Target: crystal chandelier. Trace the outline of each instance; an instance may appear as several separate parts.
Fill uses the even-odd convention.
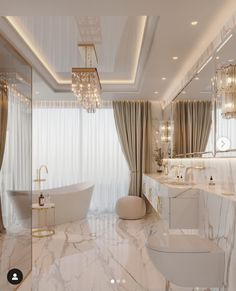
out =
[[[236,118],[236,65],[229,64],[231,65],[224,66],[217,70],[216,74],[217,96],[221,98],[222,98],[222,117],[228,119],[232,118]]]
[[[96,60],[96,54],[94,45],[88,44],[79,45],[80,50],[85,54],[83,54],[84,60],[84,68],[72,68],[72,91],[76,96],[80,105],[90,113],[94,113],[100,105],[101,101],[101,86],[99,76],[96,67],[94,67],[94,60]]]

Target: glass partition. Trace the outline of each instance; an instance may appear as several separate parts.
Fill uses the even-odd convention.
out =
[[[1,204],[0,219],[1,223],[0,234],[0,290],[15,290],[16,287],[8,282],[7,277],[8,271],[15,268],[20,270],[23,274],[23,281],[31,271],[32,254],[31,249],[31,184],[32,186],[31,169],[32,162],[31,155],[31,72],[31,68],[27,63],[4,38],[0,36],[0,92],[1,96],[0,111],[1,116],[0,131],[1,158],[0,179],[0,198]],[[4,115],[4,123],[2,118]]]

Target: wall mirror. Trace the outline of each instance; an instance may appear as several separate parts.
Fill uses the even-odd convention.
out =
[[[226,39],[227,40],[223,42],[223,46],[219,46],[214,55],[216,68],[216,112],[216,135],[215,133],[216,141],[216,157],[231,156],[236,156],[236,136],[235,132],[236,126],[236,49],[236,37],[235,33],[231,33]]]
[[[227,34],[223,41],[218,46],[212,55],[206,61],[190,81],[176,97],[171,105],[171,113],[174,131],[171,141],[172,158],[195,157],[236,157],[236,137],[235,133],[236,123],[236,53],[235,49],[236,45],[235,29]]]
[[[214,91],[213,88],[213,84],[215,67],[213,58],[211,58],[206,61],[192,79],[176,97],[172,103],[172,117],[174,129],[172,144],[172,157],[212,157],[214,150],[214,138],[213,107],[212,103]]]

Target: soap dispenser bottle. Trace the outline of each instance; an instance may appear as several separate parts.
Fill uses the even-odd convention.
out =
[[[214,186],[215,184],[213,180],[213,178],[214,177],[210,176],[209,186]]]
[[[44,206],[45,200],[43,193],[41,192],[40,196],[39,197],[39,206]]]

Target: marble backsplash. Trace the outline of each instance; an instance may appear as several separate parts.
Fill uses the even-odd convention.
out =
[[[169,159],[164,161],[168,163],[169,174],[174,178],[177,174],[182,175],[184,179],[188,174],[188,179],[190,175],[194,183],[202,185],[208,185],[211,175],[215,183],[216,187],[224,192],[231,192],[236,193],[236,158],[211,158],[207,159],[193,158],[191,159]],[[186,172],[188,169],[188,173]]]

